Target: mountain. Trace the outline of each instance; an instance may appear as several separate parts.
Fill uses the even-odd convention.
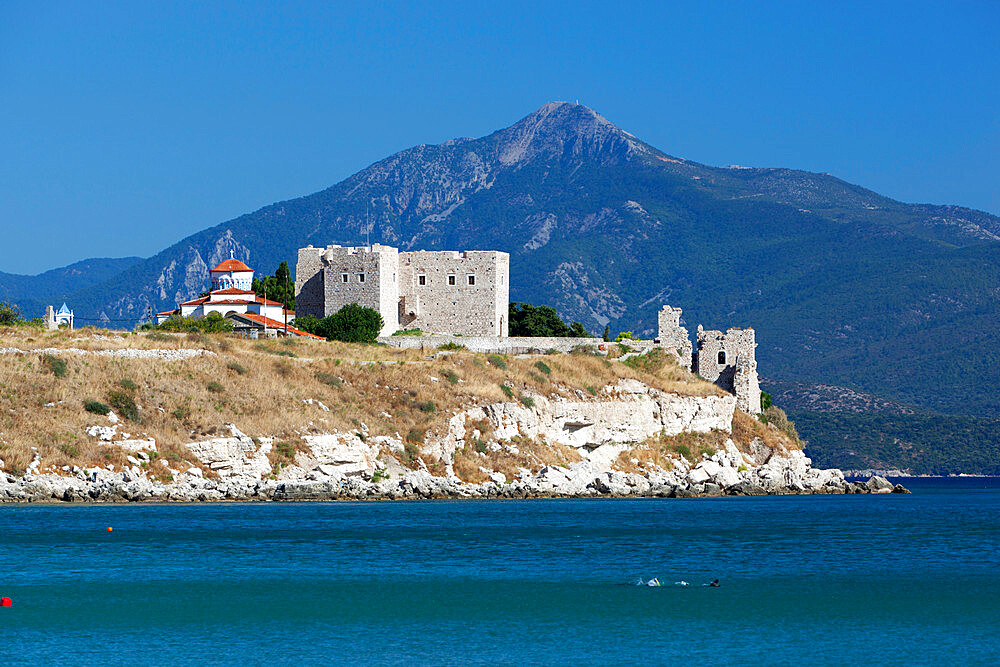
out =
[[[203,290],[208,267],[231,254],[268,274],[305,244],[382,242],[408,249],[500,249],[511,253],[511,299],[554,305],[566,319],[578,320],[598,334],[605,326],[650,335],[656,328],[656,311],[664,303],[683,307],[687,327],[753,326],[757,331],[759,368],[777,381],[840,386],[942,414],[978,416],[1000,410],[1000,350],[996,327],[1000,314],[1000,217],[960,207],[902,203],[825,174],[783,169],[708,166],[660,152],[582,105],[555,102],[488,136],[413,147],[389,157],[321,192],[262,208],[189,237],[103,282],[94,281],[69,297],[72,307],[118,320],[137,320],[148,306],[161,311]]]
[[[41,315],[44,311],[46,305],[54,305],[57,309],[63,300],[71,300],[78,291],[100,284],[120,274],[128,268],[142,261],[141,257],[128,257],[124,258],[93,258],[31,276],[0,272],[0,301],[17,303],[28,316]]]

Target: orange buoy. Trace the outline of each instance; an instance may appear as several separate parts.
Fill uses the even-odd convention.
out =
[[[12,605],[12,600],[8,597],[3,597],[1,598],[0,599],[0,607],[11,607]]]
[[[110,526],[108,526],[106,530],[108,531],[106,532],[112,532],[113,528]]]

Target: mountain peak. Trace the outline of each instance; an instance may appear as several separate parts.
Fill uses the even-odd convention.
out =
[[[494,135],[499,139],[498,153],[500,164],[511,165],[529,160],[539,155],[579,157],[585,155],[596,157],[624,159],[637,150],[645,150],[645,146],[595,111],[583,105],[557,101],[545,104],[510,127],[500,131]]]

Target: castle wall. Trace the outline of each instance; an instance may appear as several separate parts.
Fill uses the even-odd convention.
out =
[[[382,316],[384,325],[380,335],[388,335],[398,329],[397,311],[398,295],[398,250],[391,247],[376,244],[371,247],[345,247],[334,245],[321,249],[310,247],[300,249],[296,272],[296,299],[297,315],[310,314],[321,318],[334,314],[344,306],[354,303],[377,310]]]
[[[688,330],[680,325],[680,320],[682,309],[678,308],[673,308],[665,304],[658,313],[658,336],[657,341],[659,345],[665,348],[675,350],[681,359],[682,365],[686,368],[692,368],[693,349]]]
[[[509,328],[508,317],[509,289],[509,254],[495,251],[417,251],[399,253],[399,321],[402,328],[419,328],[427,332],[455,334],[466,336],[507,336]]]
[[[692,368],[701,377],[735,394],[738,408],[754,415],[761,411],[760,393],[755,355],[755,333],[753,329],[730,328],[724,333],[720,331],[706,331],[699,326],[697,333],[697,353],[694,357]]]
[[[325,300],[323,262],[322,258],[325,248],[317,248],[310,246],[299,249],[295,277],[295,302],[297,315],[311,315],[321,318],[325,316]]]

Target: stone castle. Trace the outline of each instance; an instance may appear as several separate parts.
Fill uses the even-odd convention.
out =
[[[681,309],[664,306],[658,313],[659,335],[655,342],[662,347],[675,350],[684,365],[701,377],[736,395],[738,408],[754,416],[762,411],[761,398],[755,353],[756,346],[755,333],[752,328],[729,328],[725,332],[704,330],[699,324],[697,331],[697,347],[693,350],[688,330],[680,325]]]
[[[509,254],[497,251],[423,251],[401,252],[395,247],[375,244],[356,248],[330,244],[324,248],[309,246],[299,250],[296,271],[295,294],[297,312],[322,318],[334,314],[344,306],[354,303],[377,310],[385,322],[380,336],[389,336],[401,329],[419,329],[425,333],[494,339],[488,349],[515,351],[524,346],[535,346],[531,339],[508,339]],[[694,348],[687,329],[680,325],[682,310],[665,304],[658,314],[658,338],[639,347],[657,346],[675,351],[684,367],[736,395],[738,408],[754,416],[762,411],[755,353],[755,330],[731,328],[724,332],[698,329]],[[562,339],[569,346],[592,344],[592,339]],[[423,342],[398,338],[393,340],[400,345]],[[556,341],[547,341],[546,346],[559,347]],[[475,346],[472,340],[466,340],[466,346]]]
[[[508,315],[509,293],[509,254],[497,251],[424,251],[400,252],[396,247],[374,244],[361,247],[328,246],[324,248],[309,247],[299,249],[296,271],[295,296],[298,315],[308,314],[321,318],[334,314],[345,305],[354,303],[377,310],[383,318],[384,325],[381,335],[387,336],[401,329],[419,329],[425,332],[467,336],[507,337],[509,328]]]

